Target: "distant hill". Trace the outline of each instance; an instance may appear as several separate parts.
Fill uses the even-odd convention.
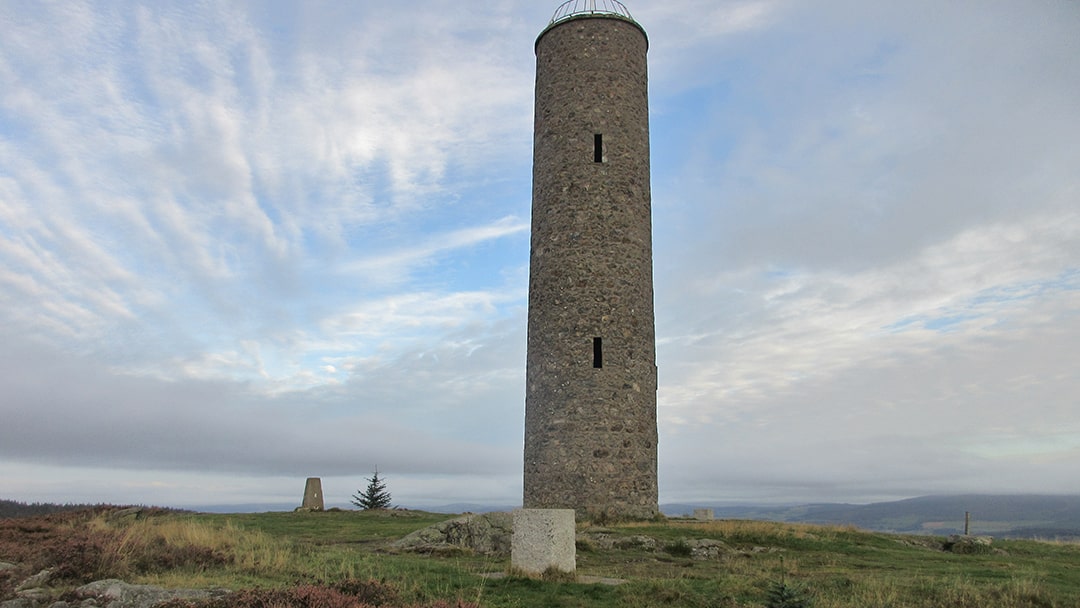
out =
[[[246,503],[224,504],[198,505],[185,505],[181,508],[188,510],[201,513],[254,513],[277,512],[285,512],[292,511],[300,506],[299,501],[292,503]]]
[[[1080,496],[1036,495],[956,495],[952,496],[927,496],[897,501],[863,505],[822,503],[787,506],[744,506],[664,505],[663,511],[670,515],[690,514],[696,508],[713,508],[716,518],[743,519],[842,525],[853,525],[863,529],[875,531],[945,535],[963,532],[965,511],[971,513],[971,533],[1020,538],[1051,538],[1080,539]]]

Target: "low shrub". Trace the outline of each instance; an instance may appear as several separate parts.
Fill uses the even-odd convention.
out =
[[[336,590],[373,606],[391,606],[398,602],[399,593],[393,585],[375,580],[346,579],[335,583],[331,586]]]

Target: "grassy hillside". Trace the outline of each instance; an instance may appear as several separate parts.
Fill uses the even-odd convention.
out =
[[[62,567],[65,584],[72,586],[93,579],[112,577],[162,586],[261,590],[235,596],[229,605],[326,606],[396,606],[571,607],[662,606],[699,608],[764,606],[781,579],[818,608],[913,607],[1080,608],[1080,545],[1030,541],[995,541],[991,553],[968,555],[943,552],[940,538],[870,533],[851,528],[748,521],[685,522],[680,520],[579,529],[578,575],[625,580],[619,585],[533,580],[505,575],[510,560],[473,554],[466,550],[424,555],[391,552],[389,542],[449,517],[418,512],[379,512],[274,513],[228,515],[98,510],[0,522],[0,560],[19,564],[19,572],[0,572],[0,600],[10,598],[15,579],[44,567]],[[697,559],[695,553],[701,539],[719,540],[710,559]]]

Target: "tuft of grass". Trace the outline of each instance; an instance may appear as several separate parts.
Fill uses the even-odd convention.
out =
[[[688,542],[684,539],[679,539],[665,546],[665,551],[672,556],[685,557],[689,557],[692,552],[692,548]]]

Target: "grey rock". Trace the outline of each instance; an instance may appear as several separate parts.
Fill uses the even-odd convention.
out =
[[[513,527],[513,517],[511,513],[500,512],[477,515],[468,515],[445,521],[414,532],[394,542],[391,546],[396,549],[414,552],[438,552],[450,549],[463,549],[486,555],[501,556],[510,556]]]
[[[690,548],[690,557],[695,560],[703,561],[719,559],[730,553],[731,549],[722,541],[711,539],[702,539],[696,540],[686,541]]]
[[[626,537],[615,536],[605,531],[591,532],[579,534],[577,539],[580,546],[584,546],[591,550],[635,550],[656,551],[660,544],[655,538],[643,535],[637,535]],[[707,560],[718,559],[734,551],[722,541],[711,539],[693,539],[683,540],[676,544],[684,545],[683,549],[689,548],[689,556],[696,560]]]
[[[31,599],[20,597],[2,602],[0,602],[0,608],[37,608],[38,604],[37,602]]]
[[[21,592],[46,587],[52,578],[53,573],[53,569],[45,569],[29,577],[16,586],[16,592]]]
[[[34,587],[16,591],[16,596],[22,598],[32,600],[36,602],[49,599],[51,596],[50,590],[42,587]]]
[[[159,603],[173,599],[188,599],[195,600],[210,599],[224,595],[228,591],[222,590],[167,589],[148,585],[133,585],[117,579],[106,579],[81,586],[74,591],[76,597],[86,600],[95,599],[105,608],[150,608]]]
[[[595,531],[577,535],[578,544],[597,550],[639,550],[652,551],[656,550],[658,543],[656,539],[645,535],[637,535],[626,537],[617,536],[604,531]]]
[[[988,536],[978,536],[950,535],[943,546],[944,550],[958,554],[988,554],[994,551],[992,547],[993,538]]]
[[[585,547],[591,550],[608,550],[614,547],[615,537],[608,533],[604,532],[590,532],[586,533],[579,533],[575,539],[579,547]]]
[[[13,569],[17,567],[17,565],[12,563],[0,561],[0,571],[8,570]]]
[[[642,549],[648,551],[652,551],[656,549],[657,545],[656,539],[643,535],[635,535],[629,537],[616,539],[614,546],[618,549]]]

